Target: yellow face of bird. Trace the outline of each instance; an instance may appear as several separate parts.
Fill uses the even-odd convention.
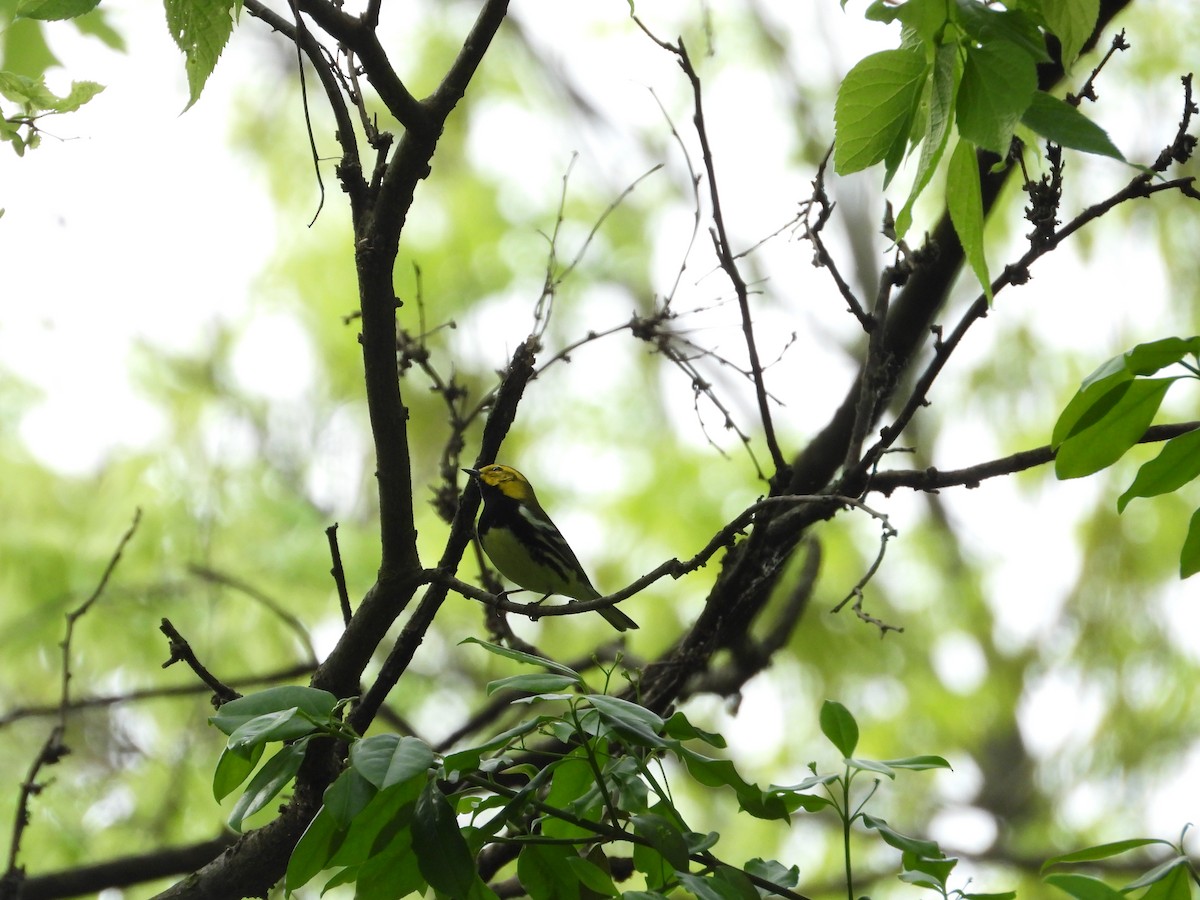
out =
[[[503,465],[491,465],[479,470],[478,479],[484,485],[496,489],[509,498],[519,501],[529,500],[534,496],[532,487],[526,478],[513,468]]]

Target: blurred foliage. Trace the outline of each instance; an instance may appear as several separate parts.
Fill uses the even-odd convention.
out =
[[[235,146],[267,175],[286,237],[264,263],[255,310],[298,321],[310,341],[318,372],[302,399],[280,403],[240,387],[233,368],[243,323],[229,323],[201,354],[181,358],[147,346],[132,366],[170,425],[156,444],[115,456],[89,477],[62,477],[27,454],[16,426],[37,401],[13,373],[0,373],[0,556],[0,660],[6,692],[0,715],[0,757],[11,774],[27,770],[60,692],[63,615],[89,595],[136,506],[143,521],[105,595],[76,630],[71,662],[73,699],[186,687],[191,695],[102,705],[71,714],[70,755],[35,802],[22,853],[31,874],[218,835],[233,800],[212,801],[210,775],[223,742],[207,722],[208,698],[183,667],[160,669],[169,654],[158,620],[170,617],[207,666],[227,681],[291,671],[329,647],[341,624],[324,529],[335,522],[353,603],[373,581],[376,558],[371,447],[362,397],[352,245],[321,110],[314,108],[326,203],[310,229],[318,195],[293,76],[284,68],[270,91],[247,90],[233,127]],[[820,752],[818,710],[832,697],[856,711],[865,753],[882,758],[927,751],[945,756],[956,771],[892,784],[880,813],[910,835],[930,827],[949,853],[962,833],[978,890],[1032,887],[1042,859],[1093,842],[1152,831],[1153,798],[1200,796],[1194,752],[1200,724],[1194,602],[1175,585],[1175,556],[1193,501],[1167,497],[1118,518],[1114,502],[1135,469],[1121,466],[1082,485],[1047,485],[1048,471],[930,497],[872,498],[900,531],[866,597],[868,611],[905,631],[884,637],[847,611],[830,615],[878,552],[878,523],[847,514],[818,530],[823,560],[819,585],[785,655],[748,687],[739,709],[697,696],[687,715],[726,734],[747,778],[787,784]],[[510,353],[532,326],[562,195],[559,266],[574,260],[594,224],[641,174],[665,162],[609,215],[557,296],[541,362],[587,334],[621,325],[670,290],[687,237],[693,198],[666,120],[656,112],[618,122],[588,99],[588,84],[519,10],[448,127],[403,236],[396,278],[403,328],[426,337],[434,366],[481,402]],[[763,490],[747,453],[721,422],[682,374],[623,330],[577,348],[532,383],[503,458],[526,471],[602,588],[614,590],[670,556],[688,557]],[[1121,211],[1089,232],[1089,267],[1006,293],[940,382],[911,435],[915,458],[894,463],[954,468],[1047,442],[1055,414],[1090,369],[1134,340],[1197,330],[1197,216],[1171,199]],[[693,10],[670,24],[713,52],[699,63],[714,101],[710,129],[746,98],[718,86],[758,66],[774,79],[788,134],[782,152],[800,172],[787,203],[799,203],[828,140],[836,64],[806,29],[752,4],[709,21]],[[480,685],[513,670],[495,657],[458,646],[465,636],[486,637],[483,611],[472,601],[451,596],[388,711],[435,745],[485,702]],[[800,447],[840,398],[845,381],[792,363],[858,339],[830,283],[812,297],[773,276],[761,325],[772,341],[797,329],[797,305],[821,306],[830,323],[800,336],[779,372],[782,430]],[[1196,10],[1176,4],[1166,29],[1154,4],[1138,4],[1121,22],[1134,46],[1102,82],[1105,96],[1161,99],[1164,136],[1177,116],[1177,80],[1200,23]],[[1114,263],[1104,254],[1136,222],[1166,269],[1169,324],[1117,311],[1109,333],[1082,327]],[[728,858],[795,854],[806,892],[837,896],[837,840],[801,817],[791,828],[756,821],[724,832]],[[430,504],[447,427],[443,401],[415,368],[401,383],[411,415],[422,558],[434,559],[446,528]],[[628,643],[628,666],[670,644],[698,612],[719,561],[679,582],[661,583],[622,606],[643,625]],[[675,325],[703,346],[737,357],[737,317],[701,261],[682,277]],[[425,4],[420,34],[395,36],[417,94],[453,52],[465,25],[463,4]],[[552,655],[584,667],[600,636],[561,617],[512,626]],[[708,359],[700,364],[746,429],[753,421],[750,387],[730,368]],[[1067,201],[1082,207],[1124,174],[1092,164],[1067,180]],[[993,265],[1026,229],[1013,196],[987,233]],[[762,247],[751,263],[769,273],[782,257],[807,263],[810,251],[781,237]],[[698,824],[735,813],[731,797],[677,797]],[[617,12],[594,38],[604,49],[643,39]],[[682,133],[691,111],[678,84],[659,98]],[[864,870],[890,879],[899,868],[894,856],[865,854]],[[759,220],[740,224],[747,247],[780,226]],[[12,821],[17,774],[0,797],[0,822]],[[946,815],[967,811],[984,823],[976,835]],[[32,38],[18,45],[50,66],[49,51]],[[1041,307],[1070,306],[1049,329]],[[815,13],[818,34],[844,22]],[[913,890],[872,885],[875,898]],[[849,264],[854,236],[834,248]],[[840,201],[855,216],[852,184]],[[472,463],[476,421],[462,461]],[[753,169],[753,156],[721,164]],[[303,624],[305,641],[279,609]]]

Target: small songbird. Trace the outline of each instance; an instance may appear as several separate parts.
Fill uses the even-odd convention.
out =
[[[542,599],[555,594],[581,601],[593,600],[602,596],[593,586],[567,541],[540,505],[529,481],[513,468],[503,465],[490,465],[480,470],[467,468],[462,470],[474,478],[481,488],[483,510],[478,522],[477,533],[484,551],[499,572],[522,588],[544,595]],[[613,606],[597,610],[616,630],[623,631],[640,627],[630,617]]]

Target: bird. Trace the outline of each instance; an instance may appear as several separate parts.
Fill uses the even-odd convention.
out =
[[[492,464],[481,469],[463,468],[480,487],[484,508],[478,521],[477,534],[484,551],[498,571],[521,588],[545,595],[541,599],[557,594],[579,601],[593,600],[602,596],[592,584],[565,538],[538,502],[532,485],[520,472],[506,465]],[[633,619],[613,606],[595,610],[617,630],[622,632],[639,627]]]

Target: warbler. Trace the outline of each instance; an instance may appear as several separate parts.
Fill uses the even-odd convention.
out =
[[[513,468],[503,465],[490,465],[481,470],[463,468],[480,486],[483,502],[483,510],[478,522],[477,533],[485,554],[501,574],[522,588],[542,594],[542,601],[554,593],[580,601],[594,600],[602,596],[593,586],[567,541],[540,505],[530,482]],[[630,617],[613,606],[597,610],[613,627],[622,632],[640,627]]]

